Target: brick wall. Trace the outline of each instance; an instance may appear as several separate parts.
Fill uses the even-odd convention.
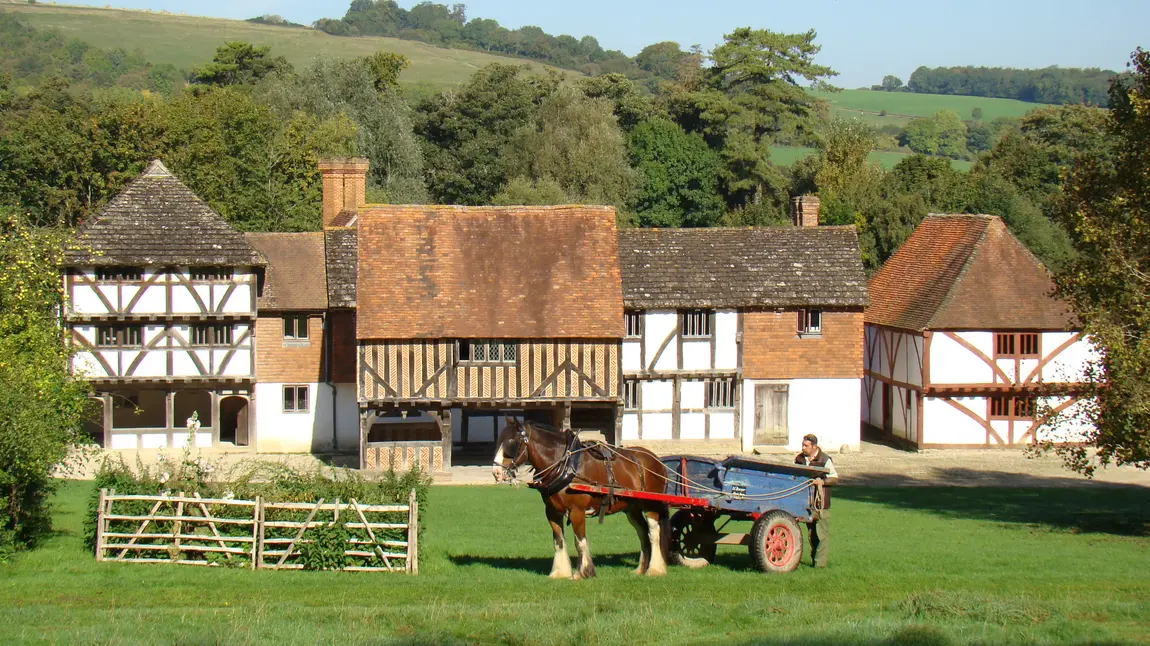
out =
[[[316,312],[308,318],[309,338],[306,345],[298,341],[284,341],[283,336],[283,319],[281,313],[265,313],[258,316],[256,323],[256,381],[267,383],[314,383],[322,381],[324,365],[322,317]]]
[[[357,350],[356,327],[356,314],[354,310],[336,310],[330,312],[330,326],[332,337],[332,383],[357,383]]]
[[[863,312],[822,312],[822,336],[797,336],[798,312],[789,310],[777,314],[772,311],[743,313],[743,361],[745,377],[751,379],[822,378],[861,378],[863,371]]]

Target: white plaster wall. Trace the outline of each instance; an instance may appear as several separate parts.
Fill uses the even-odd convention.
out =
[[[738,327],[738,315],[736,310],[720,310],[715,312],[715,327],[714,332],[716,336],[715,363],[715,368],[730,370],[738,368],[738,345],[737,341]]]
[[[755,386],[764,383],[786,383],[788,387],[788,449],[801,450],[802,436],[812,433],[818,437],[820,445],[829,452],[839,451],[845,445],[850,450],[858,450],[860,446],[860,427],[858,413],[861,407],[861,379],[796,379],[787,381],[745,380],[742,401],[742,447],[745,452],[753,450],[755,415]]]
[[[253,310],[252,306],[251,289],[250,283],[244,282],[236,285],[234,290],[226,301],[225,300],[219,310],[225,313],[248,313]],[[215,295],[215,301],[218,305],[223,299],[226,292],[227,286],[221,285],[214,285]],[[246,281],[246,276],[241,277],[237,275],[237,279],[242,279]]]
[[[1066,382],[1071,383],[1083,381],[1085,377],[1085,370],[1088,364],[1098,358],[1096,350],[1091,342],[1084,337],[1067,348],[1043,367],[1042,372],[1042,380],[1046,382]],[[1041,348],[1048,355],[1071,337],[1073,333],[1052,332],[1042,333]]]
[[[680,439],[687,440],[702,440],[706,438],[706,413],[682,413],[680,417]]]
[[[705,385],[703,381],[681,381],[680,406],[681,409],[700,409],[704,408],[705,402]]]
[[[622,358],[623,370],[626,372],[637,372],[643,369],[641,359],[642,339],[636,339],[632,340],[624,340],[622,344]]]
[[[339,443],[338,450],[342,452],[358,452],[359,442],[359,408],[356,396],[356,384],[352,383],[334,385],[336,389],[335,397],[336,421],[335,421]],[[320,387],[328,388],[326,384]]]
[[[634,412],[628,412],[623,414],[622,427],[622,441],[640,440],[638,422],[639,414]]]
[[[262,453],[310,453],[313,449],[313,444],[322,450],[325,444],[330,448],[332,433],[332,401],[330,390],[325,384],[313,383],[304,384],[294,383],[290,385],[308,385],[309,410],[305,412],[283,412],[283,383],[256,383],[255,388],[255,398],[256,450]]]
[[[1073,443],[1087,441],[1091,427],[1085,420],[1083,414],[1090,404],[1089,400],[1080,400],[1066,408],[1058,417],[1058,423],[1054,427],[1044,426],[1037,430],[1037,441],[1050,441],[1058,443]],[[1041,399],[1041,403],[1046,407],[1053,408],[1066,401],[1066,397],[1049,397]]]
[[[646,411],[661,410],[670,411],[673,406],[673,382],[669,380],[662,381],[640,381],[642,409]],[[646,432],[646,422],[644,422],[644,429]]]
[[[133,376],[142,377],[162,377],[167,375],[167,359],[168,351],[161,349],[154,349],[146,352],[140,363],[134,371]],[[125,367],[131,364],[126,363]]]
[[[101,377],[108,376],[103,368],[95,358],[93,353],[89,352],[76,352],[72,358],[72,368],[74,374],[89,377]]]
[[[737,438],[735,424],[735,412],[730,412],[710,413],[710,437],[713,439],[732,439]]]
[[[668,440],[672,438],[672,413],[669,412],[665,413],[643,413],[643,440]]]
[[[686,370],[703,370],[710,369],[711,365],[711,345],[710,340],[702,341],[690,341],[684,340],[683,345],[683,368]]]
[[[972,444],[983,445],[986,441],[986,431],[979,423],[954,408],[941,398],[927,396],[924,400],[923,421],[923,436],[921,444]],[[987,411],[986,398],[979,397],[952,398],[954,402],[968,409],[980,418],[985,418]]]
[[[648,311],[644,313],[644,330],[643,341],[648,365],[653,361],[660,348],[669,335],[677,334],[678,319],[677,314],[673,309],[669,311]],[[673,337],[654,366],[655,370],[676,370],[678,365],[677,352],[677,345]]]
[[[955,341],[941,333],[937,333],[932,336],[930,359],[931,382],[937,384],[992,383],[994,374],[990,367],[974,354]],[[955,334],[977,348],[988,357],[994,357],[993,332],[960,332]]]

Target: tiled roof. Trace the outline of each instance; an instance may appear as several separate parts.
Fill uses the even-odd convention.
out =
[[[362,339],[409,338],[620,338],[624,333],[614,208],[607,207],[571,206],[539,207],[416,206],[378,206],[361,209],[358,221],[357,337]]]
[[[625,306],[635,309],[672,308],[734,308],[818,306],[823,307],[864,307],[867,302],[866,279],[861,259],[857,235],[853,227],[808,227],[661,229],[634,229],[619,231],[619,247]]]
[[[332,222],[327,225],[329,227],[345,227],[354,226],[356,222],[358,214],[356,210],[348,209],[340,212],[333,218]]]
[[[329,306],[333,308],[356,308],[356,286],[358,261],[357,252],[357,232],[355,228],[329,228],[324,230],[326,254]]]
[[[265,256],[268,263],[261,295],[257,300],[257,308],[262,309],[289,310],[318,310],[327,308],[327,290],[324,251],[324,233],[248,233],[244,235],[251,245]]]
[[[169,266],[260,266],[263,260],[238,232],[173,175],[158,159],[80,228],[74,247],[66,252],[66,263],[71,266],[112,265]]]
[[[1074,326],[1071,313],[1063,302],[1049,297],[1054,285],[1045,268],[1008,230],[999,217],[984,215],[932,215],[925,219],[903,245],[872,278],[870,283],[871,305],[865,316],[866,322],[919,331],[929,329],[1031,329],[1064,330]]]

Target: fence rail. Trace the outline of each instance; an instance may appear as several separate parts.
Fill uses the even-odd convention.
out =
[[[115,494],[115,490],[101,489],[97,516],[96,559],[100,561],[167,563],[207,566],[239,566],[280,570],[304,568],[300,549],[314,541],[308,535],[309,530],[336,525],[348,532],[344,571],[400,571],[418,574],[418,503],[413,489],[406,505],[363,505],[355,500],[307,503],[256,500],[207,499],[195,494],[157,495]]]

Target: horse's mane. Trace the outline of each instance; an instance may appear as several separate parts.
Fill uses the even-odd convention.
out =
[[[560,436],[565,436],[575,431],[566,431],[559,429],[552,425],[532,420],[524,420],[523,424],[525,428],[528,425],[538,430]]]

